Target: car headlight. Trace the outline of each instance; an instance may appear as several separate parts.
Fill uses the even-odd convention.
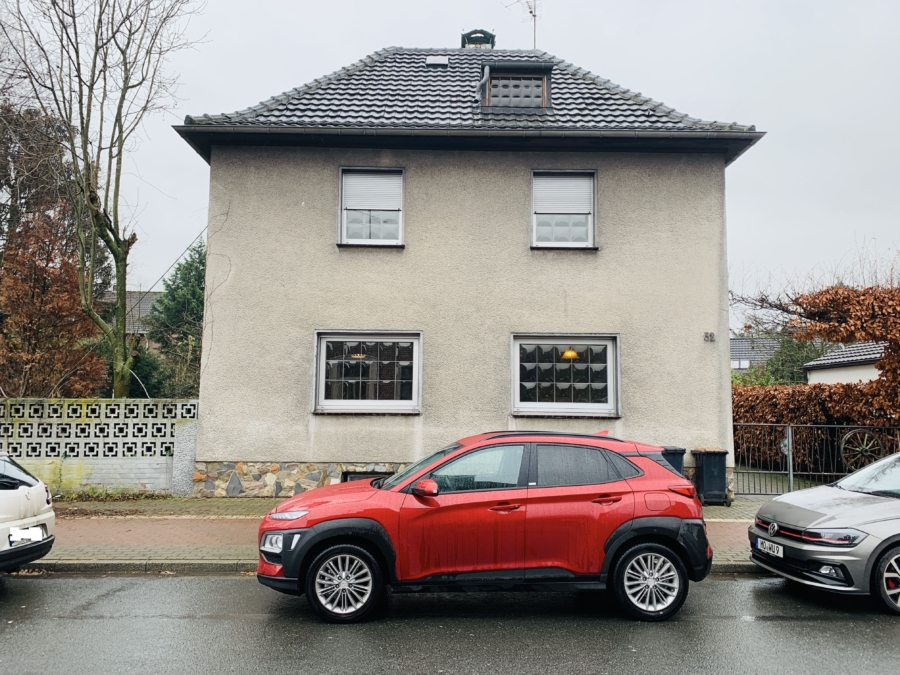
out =
[[[269,517],[274,520],[280,520],[285,521],[298,519],[308,514],[309,510],[293,510],[295,511],[275,512],[269,514]]]
[[[282,553],[283,545],[283,534],[279,532],[271,532],[264,535],[260,546],[261,550],[266,552],[279,554]]]
[[[803,540],[810,543],[829,546],[848,547],[855,546],[864,540],[868,535],[858,530],[850,528],[839,528],[829,529],[807,529],[802,534]]]

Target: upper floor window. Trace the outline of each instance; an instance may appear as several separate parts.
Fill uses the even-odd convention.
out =
[[[546,172],[533,172],[533,227],[532,246],[537,247],[580,248],[592,248],[594,244],[593,214],[594,210],[594,175],[590,173]]]
[[[614,337],[560,336],[516,336],[513,340],[513,410],[514,414],[550,416],[615,416],[618,412],[616,377],[617,344]]]
[[[346,169],[342,171],[341,243],[361,245],[401,245],[403,240],[403,172],[399,170],[368,170]]]
[[[491,76],[487,104],[494,107],[547,107],[546,88],[546,78],[542,75],[497,74]]]

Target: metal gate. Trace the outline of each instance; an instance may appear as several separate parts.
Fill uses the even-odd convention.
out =
[[[736,494],[774,495],[833,482],[882,457],[900,451],[900,427],[886,427],[839,425],[788,425],[735,423],[733,427],[735,460],[734,481]]]

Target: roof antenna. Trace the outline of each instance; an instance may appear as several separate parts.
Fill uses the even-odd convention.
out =
[[[503,5],[508,9],[514,5],[518,5],[522,8],[523,14],[523,22],[531,22],[533,30],[533,49],[536,49],[537,20],[541,17],[542,4],[542,0],[514,0]]]

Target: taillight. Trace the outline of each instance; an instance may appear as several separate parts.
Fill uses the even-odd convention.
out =
[[[46,499],[46,503],[47,505],[51,505],[52,504],[52,500],[51,493],[48,486],[45,484]]]
[[[696,495],[696,491],[694,485],[678,485],[676,486],[669,486],[669,490],[671,491],[689,498],[694,498]]]

